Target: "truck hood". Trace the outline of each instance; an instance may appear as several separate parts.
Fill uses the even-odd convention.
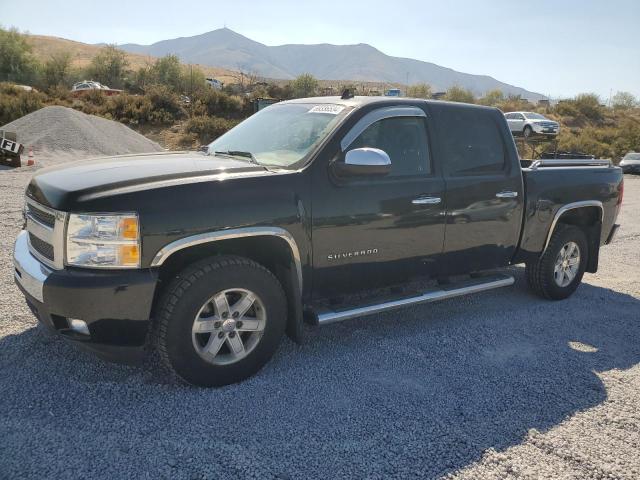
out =
[[[117,190],[138,190],[174,184],[269,174],[268,170],[261,166],[233,158],[220,156],[211,156],[198,152],[164,152],[148,154],[107,157],[80,161],[43,169],[36,173],[27,188],[27,196],[51,208],[64,210],[64,206],[71,197],[85,197],[96,196]]]

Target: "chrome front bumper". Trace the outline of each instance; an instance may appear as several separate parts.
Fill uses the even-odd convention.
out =
[[[46,280],[52,272],[50,269],[38,261],[29,251],[28,238],[28,232],[23,230],[18,236],[14,248],[13,260],[15,269],[14,274],[16,282],[28,293],[40,302],[44,302],[43,289]]]
[[[539,134],[552,135],[557,135],[559,132],[559,128],[549,127],[544,127],[536,126],[532,128],[534,132]]]

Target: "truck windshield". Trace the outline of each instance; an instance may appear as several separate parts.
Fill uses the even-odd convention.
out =
[[[329,133],[347,113],[350,109],[342,105],[330,104],[297,103],[293,104],[274,104],[253,115],[217,139],[208,146],[208,154],[213,155],[217,152],[242,152],[261,165],[287,168],[295,165],[302,161]]]

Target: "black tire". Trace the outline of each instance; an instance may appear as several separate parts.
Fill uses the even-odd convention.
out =
[[[544,254],[534,262],[526,263],[526,275],[529,286],[535,293],[544,298],[552,300],[562,300],[573,294],[580,284],[588,261],[588,244],[586,235],[582,229],[575,226],[559,224],[556,229]],[[565,286],[560,286],[554,277],[554,268],[561,249],[571,241],[578,245],[580,258],[577,272],[571,282]]]
[[[161,296],[155,310],[154,343],[163,368],[166,373],[193,385],[208,387],[216,387],[239,382],[257,373],[270,359],[278,347],[285,329],[287,312],[285,295],[279,282],[271,272],[256,262],[242,257],[221,256],[208,258],[191,265],[176,276]],[[199,355],[192,340],[192,325],[202,307],[215,293],[234,288],[247,289],[256,294],[264,306],[266,317],[265,325],[262,335],[253,349],[243,358],[233,363],[222,365],[210,363]]]
[[[526,125],[523,130],[523,137],[529,139],[527,138],[531,138],[533,135],[533,130],[531,126],[527,125]]]

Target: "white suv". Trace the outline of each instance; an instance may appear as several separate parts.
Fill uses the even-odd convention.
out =
[[[528,138],[534,135],[555,136],[559,133],[559,123],[548,119],[539,113],[531,112],[509,112],[504,114],[513,135],[521,135]]]
[[[624,173],[640,173],[640,153],[634,152],[628,152],[622,159],[619,164],[622,169]]]

